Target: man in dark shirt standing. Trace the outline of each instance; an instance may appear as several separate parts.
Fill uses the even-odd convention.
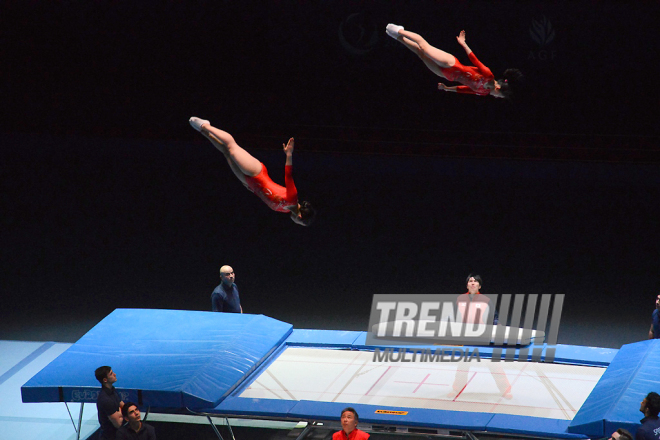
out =
[[[213,292],[211,297],[212,305],[212,311],[217,312],[243,313],[240,303],[239,293],[236,284],[234,284],[235,276],[233,269],[227,265],[223,265],[220,269],[221,284],[216,287]]]
[[[100,424],[100,440],[115,440],[116,432],[118,428],[122,425],[123,419],[121,408],[123,404],[113,384],[117,381],[117,377],[110,366],[103,366],[95,369],[95,375],[97,379],[102,385],[97,401],[98,420]]]
[[[656,440],[660,439],[660,419],[658,415],[660,412],[660,395],[651,391],[641,403],[640,410],[645,416],[641,421],[642,426],[637,431],[635,435],[635,440]]]
[[[657,295],[655,303],[656,308],[652,313],[652,323],[649,332],[649,339],[653,339],[660,338],[660,295]]]
[[[137,404],[130,402],[126,402],[122,408],[123,419],[128,423],[117,430],[116,440],[156,440],[155,430],[152,426],[142,422],[141,419],[141,415]]]

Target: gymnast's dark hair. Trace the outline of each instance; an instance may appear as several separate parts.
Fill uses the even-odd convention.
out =
[[[356,421],[359,421],[359,417],[357,411],[352,407],[346,407],[341,411],[341,415],[348,411],[353,413]]]
[[[102,385],[105,378],[106,380],[108,375],[112,369],[108,366],[101,366],[95,370],[95,377]]]
[[[655,392],[650,392],[646,397],[646,408],[649,410],[650,416],[657,417],[660,412],[660,395]]]
[[[524,77],[521,71],[517,69],[512,68],[505,70],[502,78],[497,80],[500,85],[500,93],[506,98],[511,98],[514,91],[518,89],[524,82]]]
[[[300,204],[300,208],[301,220],[304,225],[308,226],[312,224],[316,217],[316,211],[310,203],[306,201],[302,201]]]
[[[470,273],[466,279],[466,286],[470,280],[470,278],[474,278],[480,285],[482,288],[483,286],[482,278],[478,274],[474,274]]]
[[[135,406],[139,411],[139,407],[136,403],[132,402],[125,402],[123,407],[121,409],[122,414],[127,420],[128,418],[128,413],[130,409],[130,407]]]
[[[633,437],[631,433],[624,429],[620,428],[615,432],[619,434],[619,440],[633,440]]]

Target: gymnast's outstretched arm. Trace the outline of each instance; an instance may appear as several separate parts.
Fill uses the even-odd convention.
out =
[[[294,147],[294,139],[293,137],[288,140],[287,145],[283,144],[283,150],[286,156],[286,159],[285,166],[292,166],[292,158]]]
[[[292,172],[292,158],[294,147],[294,138],[290,138],[286,145],[283,143],[283,150],[286,156],[285,169],[285,177],[286,199],[289,202],[293,204],[293,207],[289,210],[297,215],[299,212],[297,189],[294,183]]]
[[[465,30],[463,30],[458,34],[460,35],[456,37],[458,42],[464,49],[467,55],[469,56],[472,51],[466,43],[466,34]]]

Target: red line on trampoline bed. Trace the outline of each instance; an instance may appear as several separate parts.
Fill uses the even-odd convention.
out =
[[[565,411],[556,407],[537,406],[523,405],[504,402],[496,406],[507,407],[511,407],[530,408],[554,411]],[[428,397],[417,397],[409,396],[404,398],[406,399],[422,401],[449,402],[449,399],[443,399]],[[492,402],[484,402],[469,400],[462,400],[461,402],[457,402],[457,404],[492,405]],[[383,399],[401,399],[403,396],[391,395],[374,395],[369,397],[375,397]],[[364,395],[357,393],[343,392],[342,396],[354,396],[359,397]],[[302,393],[309,392],[309,390],[299,389],[301,390],[293,389],[288,390],[293,393]],[[566,410],[566,411],[575,413],[579,410],[572,409],[574,410]],[[319,399],[317,401],[326,402],[329,400],[323,400]],[[254,390],[267,391],[264,389],[256,389]],[[303,399],[305,400],[316,401],[313,399]],[[286,400],[284,399],[273,399],[276,400]]]
[[[443,371],[452,371],[454,368],[445,368],[441,365],[428,363],[429,364],[422,364],[418,367],[411,365],[406,365],[405,369],[418,369],[427,370],[432,368]],[[597,382],[601,379],[591,379],[584,377],[576,378],[564,377],[544,374],[543,376],[549,379],[582,381],[587,382]],[[317,361],[304,360],[305,364],[318,364],[341,365],[346,365],[346,362]],[[278,359],[276,363],[295,363],[297,364],[301,361],[292,359]],[[600,368],[598,367],[584,367],[587,368]],[[353,361],[352,361],[347,364],[351,365]]]
[[[448,386],[448,384],[446,383],[432,383],[424,382],[424,385],[431,386]],[[393,381],[393,383],[410,384],[416,384],[419,382],[405,381]]]
[[[390,365],[385,371],[376,381],[371,387],[364,395],[367,396],[377,384],[387,373],[392,367]]]
[[[419,384],[415,390],[414,389],[413,394],[421,387],[428,378],[430,375],[430,373],[425,376],[425,377]]]
[[[454,398],[455,399],[451,400],[455,402],[456,400],[462,393],[471,381],[476,375],[477,373],[475,372],[466,383],[466,384],[459,392]]]

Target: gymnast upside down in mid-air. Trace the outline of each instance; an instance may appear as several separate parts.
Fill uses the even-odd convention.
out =
[[[507,98],[511,96],[513,87],[522,80],[523,74],[517,69],[506,69],[501,80],[496,80],[490,69],[481,63],[467,45],[465,39],[465,30],[461,31],[457,39],[458,43],[463,47],[474,66],[465,66],[460,63],[455,56],[429,45],[419,34],[404,30],[403,26],[388,24],[386,34],[400,42],[416,54],[433,73],[450,81],[458,82],[464,85],[450,87],[442,83],[438,83],[438,89],[451,92],[474,94],[484,96],[489,95],[500,98]]]
[[[251,155],[237,144],[232,136],[228,133],[212,126],[209,121],[192,116],[189,121],[192,126],[208,139],[225,156],[231,169],[244,186],[259,197],[272,209],[279,212],[290,213],[291,220],[300,225],[307,226],[311,224],[315,217],[316,212],[308,201],[299,202],[297,192],[292,175],[292,156],[294,148],[294,138],[290,139],[283,149],[286,156],[285,169],[285,188],[275,183],[270,179],[265,165]]]

